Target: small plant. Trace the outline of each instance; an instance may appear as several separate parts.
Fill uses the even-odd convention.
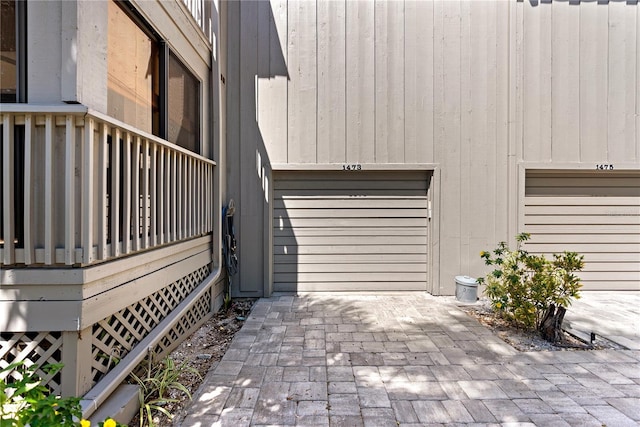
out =
[[[2,373],[14,371],[18,372],[20,379],[12,381],[0,381],[0,427],[49,427],[53,426],[60,427],[90,427],[91,423],[87,420],[81,419],[82,413],[79,397],[68,397],[62,398],[51,393],[36,372],[38,368],[37,364],[26,368],[23,362],[17,362],[9,365],[0,371]],[[47,364],[40,369],[48,375],[55,376],[62,368],[63,364]],[[123,427],[111,418],[99,423],[99,427]]]
[[[195,374],[200,377],[199,373],[195,368],[188,366],[186,360],[177,366],[171,358],[166,357],[158,367],[154,367],[150,360],[147,366],[145,378],[141,378],[132,373],[132,378],[140,385],[139,396],[140,409],[139,412],[139,425],[142,427],[146,421],[147,425],[151,427],[155,426],[154,417],[154,411],[160,412],[172,420],[173,416],[164,406],[169,403],[174,403],[180,400],[167,395],[173,390],[183,393],[191,400],[191,395],[188,389],[179,381],[182,374],[187,372]]]
[[[228,310],[231,306],[232,300],[231,296],[230,291],[227,291],[224,296],[223,302],[223,306],[225,311]]]
[[[574,252],[565,252],[553,255],[554,260],[548,260],[542,255],[531,255],[519,246],[531,238],[527,232],[517,235],[518,248],[512,251],[505,242],[500,242],[492,252],[482,251],[480,255],[487,265],[495,266],[494,270],[485,278],[478,279],[478,283],[487,285],[484,292],[489,299],[494,310],[520,327],[527,329],[537,329],[545,339],[554,342],[561,340],[561,329],[564,313],[573,300],[579,298],[580,280],[574,273],[584,267],[583,257]]]

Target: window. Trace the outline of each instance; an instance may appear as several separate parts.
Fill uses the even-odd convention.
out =
[[[168,102],[168,140],[192,151],[199,152],[199,129],[200,125],[199,120],[199,82],[186,68],[177,58],[172,52],[169,59]]]
[[[108,74],[107,97],[108,114],[113,117],[144,131],[158,135],[158,126],[153,126],[158,119],[158,95],[153,86],[157,89],[158,45],[151,35],[144,31],[114,2],[109,2],[109,11],[107,59]]]
[[[26,74],[24,65],[26,24],[26,2],[14,0],[0,0],[0,102],[14,103],[17,102],[26,102],[26,91],[25,78]]]
[[[17,0],[0,0],[0,102],[7,103],[26,102],[25,58],[26,2]],[[25,129],[24,125],[14,125],[13,158],[8,161],[13,163],[13,213],[14,243],[17,248],[22,248],[24,244],[24,171]],[[0,173],[0,204],[4,198],[4,174]],[[5,144],[3,128],[4,124],[0,123],[0,148]],[[4,228],[0,225],[0,247],[4,247]],[[4,150],[0,149],[0,168],[4,163]],[[0,223],[4,222],[4,210],[0,208]]]
[[[140,16],[132,9],[127,7],[129,3],[110,1],[109,7],[108,52],[108,94],[107,109],[110,116],[190,150],[196,152],[200,152],[200,82]]]

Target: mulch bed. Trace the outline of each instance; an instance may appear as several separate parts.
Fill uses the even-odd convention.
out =
[[[529,331],[515,326],[492,310],[488,301],[481,299],[478,303],[471,305],[459,305],[459,308],[476,319],[483,325],[493,332],[504,341],[519,351],[552,351],[585,350],[618,349],[621,347],[601,337],[596,341],[592,343],[570,334],[565,331],[563,341],[555,344],[545,340],[539,335],[537,331]]]
[[[230,344],[235,334],[240,330],[256,299],[234,299],[227,310],[222,309],[206,322],[195,332],[184,341],[169,355],[178,366],[186,360],[188,365],[196,370],[198,374],[190,372],[184,372],[180,377],[179,382],[187,388],[193,396],[213,365],[221,360]],[[163,406],[174,416],[173,421],[161,414],[154,418],[155,426],[168,426],[182,419],[187,415],[185,411],[191,401],[182,393],[176,392],[168,396],[179,400],[174,403],[169,403]],[[140,426],[137,416],[128,424],[132,427]]]

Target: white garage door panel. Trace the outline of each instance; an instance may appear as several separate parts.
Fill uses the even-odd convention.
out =
[[[606,254],[610,254],[610,259],[614,260],[618,257],[631,257],[635,258],[634,253],[638,253],[638,244],[631,243],[627,244],[621,244],[613,242],[605,244],[595,244],[591,245],[587,244],[568,243],[570,242],[552,244],[548,243],[539,243],[550,237],[547,235],[537,234],[532,236],[531,242],[527,242],[526,248],[529,252],[536,253],[560,253],[564,251],[576,251],[583,255],[595,254],[599,253]]]
[[[604,222],[602,216],[596,215],[591,216],[583,215],[568,216],[558,215],[541,215],[535,217],[535,222],[532,222],[528,225],[538,225],[542,224],[547,225],[555,225],[559,226],[570,225],[588,225],[593,227],[595,225],[602,225],[606,226],[618,224],[637,227],[640,226],[640,218],[631,215],[621,216],[609,216]]]
[[[628,253],[630,252],[622,253],[617,253],[612,252],[608,253],[583,253],[585,262],[596,263],[594,262],[602,263],[627,262],[635,263],[640,264],[640,253]]]
[[[288,246],[292,245],[305,246],[342,245],[350,245],[361,240],[362,237],[367,237],[369,245],[380,245],[383,249],[389,245],[417,245],[424,246],[424,235],[417,235],[419,236],[409,235],[398,236],[392,235],[353,235],[305,236],[296,235],[293,237],[282,236],[279,240],[280,245]]]
[[[392,229],[385,229],[369,227],[361,227],[357,228],[351,227],[327,227],[322,229],[314,228],[298,228],[295,232],[296,237],[315,236],[350,236],[352,237],[372,235],[385,236],[427,236],[425,227],[396,227]],[[274,229],[274,236],[291,236],[292,232],[290,228]]]
[[[393,254],[385,253],[383,254],[350,254],[346,255],[342,254],[326,254],[320,255],[316,254],[310,255],[298,255],[295,259],[295,265],[322,263],[344,264],[355,263],[372,263],[385,265],[390,265],[403,262],[408,263],[424,263],[424,254]],[[274,264],[288,264],[292,261],[291,257],[284,255],[274,256]]]
[[[366,205],[370,208],[377,208],[386,209],[399,207],[396,199],[403,199],[402,205],[404,209],[411,208],[425,209],[426,205],[424,198],[412,198],[408,196],[404,197],[389,198],[384,196],[370,196],[366,201]],[[287,208],[310,209],[328,209],[325,201],[326,196],[321,198],[315,197],[293,197],[289,196],[278,200],[274,200],[274,210]],[[355,208],[362,209],[364,200],[356,198],[345,198],[333,197],[334,200],[339,201],[341,208]]]
[[[417,191],[424,189],[425,185],[417,180],[424,174],[420,172],[412,173],[399,172],[402,176],[398,175],[394,177],[389,173],[384,173],[388,177],[383,181],[375,177],[376,172],[366,173],[356,172],[361,178],[352,177],[348,178],[349,188],[355,190],[355,194],[361,192],[366,195],[387,194],[398,195],[400,191],[415,196]],[[301,172],[296,175],[300,178],[286,178],[279,180],[278,189],[282,196],[292,195],[299,196],[312,196],[318,198],[328,195],[345,195],[345,180],[336,176],[329,176],[324,172],[318,172],[314,175]],[[305,187],[300,187],[300,182],[305,180]],[[316,190],[322,191],[321,196]],[[329,190],[338,190],[333,192]]]
[[[591,234],[595,235],[600,234],[624,234],[629,231],[628,224],[604,224],[594,229],[593,225],[573,224],[566,224],[561,227],[563,231],[569,234]],[[548,231],[548,225],[540,224],[533,225],[529,223],[528,228],[528,232],[535,234],[543,234]]]
[[[424,227],[425,219],[423,218],[331,218],[330,224],[323,220],[318,221],[318,218],[296,218],[274,217],[274,227],[277,229],[291,228],[302,229],[322,226],[323,222],[326,226],[339,227],[357,227],[382,228],[389,227],[388,230],[392,230],[396,227],[404,228],[405,227]]]
[[[395,272],[363,272],[349,273],[329,270],[330,274],[326,271],[319,273],[276,273],[274,276],[276,282],[297,282],[301,283],[326,281],[327,282],[356,282],[363,281],[404,282],[426,282],[426,272],[417,273]]]
[[[275,177],[273,218],[274,290],[279,291],[396,290],[425,290],[427,282],[427,174],[410,172],[344,173],[309,172],[305,173],[289,173]]]
[[[332,263],[328,264],[312,263],[304,264],[283,264],[278,267],[278,271],[282,273],[326,273],[327,271],[338,272],[347,272],[351,273],[356,272],[368,273],[375,272],[424,272],[424,266],[420,263],[375,264],[355,263]]]
[[[390,281],[392,282],[374,281],[369,282],[365,281],[351,282],[353,283],[337,282],[311,282],[307,283],[301,282],[278,282],[276,290],[280,292],[324,292],[363,291],[363,292],[376,291],[403,290],[401,291],[424,291],[425,287],[424,283]]]
[[[594,205],[590,204],[580,205],[567,205],[539,206],[527,206],[527,212],[531,215],[549,215],[584,216],[636,216],[637,214],[638,207],[633,205],[621,206],[617,206],[609,204],[605,205]],[[573,203],[578,202],[574,200]]]
[[[638,261],[634,262],[601,262],[589,261],[589,257],[585,255],[585,260],[588,264],[589,271],[594,272],[608,272],[612,271],[623,272],[636,272],[637,269],[636,265]]]
[[[551,206],[558,205],[565,206],[578,205],[576,206],[602,205],[602,200],[596,196],[578,197],[580,196],[564,197],[557,196],[553,197],[536,196],[531,198],[528,202],[528,206]],[[632,197],[619,197],[607,196],[607,204],[610,206],[637,206],[637,201]],[[627,186],[625,191],[629,191],[629,186]],[[537,191],[541,192],[542,188],[538,188]],[[529,187],[527,187],[527,191],[530,191]]]
[[[599,290],[640,289],[640,172],[599,173],[587,172],[558,172],[528,171],[526,180],[525,215],[524,230],[532,234],[532,239],[526,245],[526,249],[533,253],[559,253],[566,250],[577,252],[585,256],[585,269],[579,274],[586,289]]]
[[[361,244],[357,245],[334,245],[330,246],[324,245],[274,245],[274,255],[314,254],[341,254],[345,255],[356,254],[380,254],[385,253],[408,254],[426,254],[426,245],[407,245],[403,244],[397,245],[380,245],[368,244],[365,239],[361,239]]]
[[[545,243],[552,244],[565,244],[572,245],[574,244],[583,245],[587,248],[599,247],[602,245],[617,244],[632,244],[636,246],[640,243],[640,233],[633,234],[593,233],[573,234],[575,233],[564,233],[565,230],[557,230],[557,232],[553,234],[549,233],[541,233],[537,236],[544,236]],[[607,251],[611,250],[607,247]]]
[[[300,218],[325,220],[327,218],[370,218],[374,219],[383,218],[424,218],[424,209],[426,205],[421,209],[412,209],[393,207],[395,208],[373,208],[364,203],[357,209],[301,209],[297,207],[292,203],[293,206],[283,209],[274,209],[274,214],[275,218],[286,217],[293,219]],[[398,204],[401,204],[406,200],[400,199],[393,200]],[[339,205],[343,200],[338,201],[326,198]]]

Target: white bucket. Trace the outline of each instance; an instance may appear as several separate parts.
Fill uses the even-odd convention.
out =
[[[455,276],[456,287],[456,291],[455,295],[457,300],[463,302],[475,303],[478,299],[477,292],[478,284],[475,278],[467,276]]]

